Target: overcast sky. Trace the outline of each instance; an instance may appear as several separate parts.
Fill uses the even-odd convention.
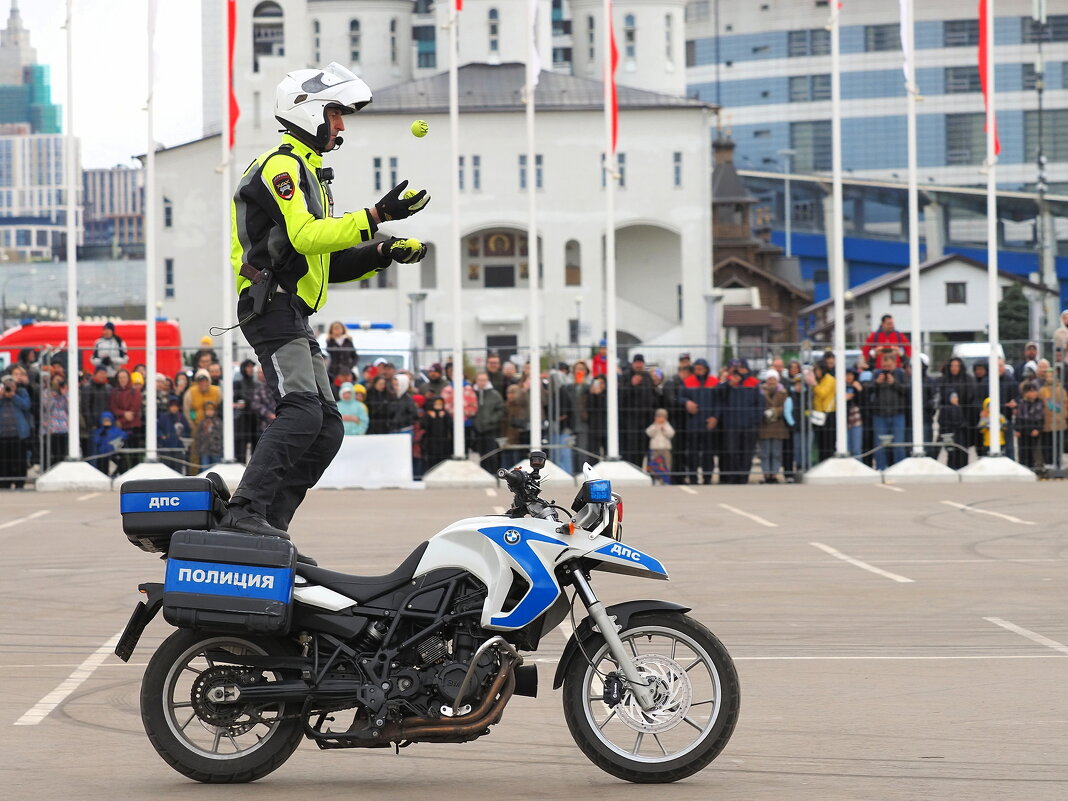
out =
[[[81,141],[83,167],[108,167],[117,164],[132,164],[131,156],[146,152],[147,135],[145,107],[148,95],[146,75],[148,46],[147,17],[148,0],[74,0],[74,133]],[[156,45],[155,140],[168,146],[199,138],[202,129],[201,88],[201,0],[159,0]],[[51,66],[52,101],[63,107],[64,132],[67,125],[65,0],[19,0],[20,13],[40,63]],[[1,25],[6,27],[11,0],[0,0]]]

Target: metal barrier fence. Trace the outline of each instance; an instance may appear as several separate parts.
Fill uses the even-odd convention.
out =
[[[833,451],[834,411],[826,409],[826,386],[820,391],[816,368],[825,353],[819,344],[742,342],[719,347],[675,345],[632,345],[620,350],[619,455],[657,477],[673,481],[743,481],[755,470],[767,480],[794,480]],[[219,387],[223,380],[238,381],[232,418],[238,460],[246,459],[273,412],[273,398],[255,374],[242,377],[240,364],[253,356],[247,347],[236,346],[227,369],[215,346],[160,349],[161,375],[158,386],[161,458],[190,471],[220,455],[202,434],[204,399],[190,395],[196,369],[208,370],[210,386]],[[544,385],[542,443],[556,454],[553,460],[572,473],[582,468],[578,454],[592,461],[606,455],[606,398],[600,377],[607,367],[599,346],[544,346],[539,371]],[[923,448],[956,467],[983,453],[982,401],[985,397],[985,343],[929,342],[922,346],[932,365],[924,379]],[[451,426],[430,425],[426,413],[439,380],[429,367],[449,362],[451,351],[424,348],[403,354],[380,354],[360,365],[371,432],[412,431],[415,476],[452,453]],[[29,397],[28,436],[0,429],[0,488],[27,480],[66,456],[66,353],[58,346],[45,346],[31,361],[9,366],[5,371]],[[1022,452],[1036,471],[1061,471],[1068,424],[1067,365],[1056,341],[1002,341],[1011,376],[1002,381],[1003,391],[1031,378],[1027,363],[1035,355],[1043,418],[1036,437],[1016,424],[1022,398],[1006,414],[1006,453],[1014,459]],[[468,418],[466,450],[493,467],[504,453],[528,448],[531,440],[523,385],[525,349],[464,349],[464,374],[470,379],[500,357],[500,373],[512,373],[519,389],[504,392],[505,409],[496,427],[479,425],[476,414]],[[141,424],[117,425],[124,433],[110,439],[101,432],[103,412],[132,411],[114,402],[116,377],[102,384],[85,370],[80,378],[82,454],[116,472],[141,460],[144,449],[144,381],[136,383],[142,399]],[[902,458],[911,451],[910,403],[906,396],[899,415],[877,415],[863,400],[850,410],[850,454],[875,466]],[[712,430],[695,424],[686,401],[699,396],[680,379],[679,367],[684,354],[692,365],[704,358],[720,385],[713,403],[720,417]],[[393,360],[398,372],[409,374],[421,408],[375,387],[390,373],[374,361]],[[657,409],[664,409],[675,433],[668,447],[650,449],[650,431]],[[727,388],[731,362],[747,359],[752,392],[733,394]],[[944,425],[949,388],[960,388],[963,424]],[[782,398],[765,395],[769,367],[782,368]],[[956,353],[971,379],[940,375],[943,367]],[[846,350],[846,363],[853,367],[865,354],[859,348]],[[0,422],[3,426],[3,404],[13,402],[0,391]],[[857,380],[866,386],[873,378],[858,371]],[[131,374],[145,369],[141,364],[126,364]],[[1040,359],[1052,355],[1048,373]],[[178,408],[168,407],[171,396],[178,397]]]

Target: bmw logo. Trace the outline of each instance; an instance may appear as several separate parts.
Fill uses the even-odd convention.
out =
[[[520,541],[521,537],[520,532],[514,529],[509,529],[504,534],[504,541],[510,545],[515,545]]]

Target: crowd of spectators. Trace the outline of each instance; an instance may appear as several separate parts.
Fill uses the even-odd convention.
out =
[[[846,414],[848,454],[882,470],[907,456],[911,440],[911,345],[888,317],[871,336],[857,361],[846,366],[845,411],[836,408],[836,358],[830,351],[808,364],[773,356],[757,371],[744,359],[730,359],[716,372],[705,359],[682,353],[673,369],[647,363],[640,352],[617,366],[620,456],[663,483],[696,483],[750,483],[754,470],[764,483],[795,481],[810,467],[835,453],[836,415]],[[383,357],[359,369],[356,351],[343,326],[334,323],[327,335],[328,372],[347,435],[404,434],[411,437],[414,477],[453,455],[453,414],[463,414],[464,452],[477,455],[487,471],[518,461],[530,442],[529,400],[532,377],[529,367],[490,352],[479,370],[469,369],[459,404],[453,396],[452,363],[434,363],[424,370],[406,372]],[[182,472],[194,473],[223,459],[223,381],[228,379],[209,338],[174,377],[157,373],[149,386],[143,363],[128,369],[126,347],[107,324],[92,352],[93,371],[79,376],[81,451],[105,474],[122,472],[144,458],[146,393],[156,391],[158,457]],[[27,477],[67,456],[68,388],[63,361],[40,366],[35,350],[25,350],[0,378],[0,487],[21,487]],[[1057,462],[1055,451],[1068,445],[1068,400],[1064,364],[1039,358],[1037,343],[1028,343],[1022,360],[1013,366],[999,363],[1001,452],[1040,473]],[[607,357],[603,342],[591,357],[541,370],[543,435],[554,463],[571,473],[607,455]],[[957,469],[990,451],[990,416],[986,362],[968,365],[952,357],[936,375],[922,355],[922,414],[925,451]],[[256,363],[245,359],[233,379],[235,458],[245,462],[274,416],[275,401]]]

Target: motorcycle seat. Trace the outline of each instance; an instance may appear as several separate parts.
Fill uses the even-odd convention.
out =
[[[335,591],[358,602],[363,603],[400,587],[411,580],[429,542],[423,542],[391,573],[379,576],[357,576],[302,564],[298,564],[298,573],[308,581]]]

